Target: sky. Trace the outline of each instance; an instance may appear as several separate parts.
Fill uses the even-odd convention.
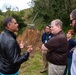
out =
[[[7,11],[5,9],[7,8],[5,7],[10,7],[11,5],[11,8],[15,8],[15,10],[17,6],[19,11],[20,10],[26,9],[31,7],[30,3],[31,5],[31,0],[0,0],[0,10],[5,11]]]

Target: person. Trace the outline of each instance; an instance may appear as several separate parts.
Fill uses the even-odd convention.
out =
[[[71,75],[70,71],[72,60],[72,58],[73,50],[76,44],[76,41],[71,37],[74,35],[74,31],[72,30],[68,30],[67,35],[68,47],[68,52],[67,56],[68,58],[68,62],[66,66],[66,68],[63,75],[67,75]],[[68,71],[68,74],[67,73]]]
[[[76,33],[76,9],[74,9],[70,14],[70,26],[72,26],[75,33]],[[76,75],[76,48],[75,46],[73,53],[72,59],[71,70],[71,75]]]
[[[42,35],[42,44],[46,43],[52,36],[53,38],[53,33],[52,35],[50,27],[48,24],[45,28],[45,31]],[[43,73],[47,71],[48,67],[48,63],[46,59],[46,57],[47,51],[42,50],[42,55],[44,67],[40,72],[41,73]]]
[[[29,45],[26,52],[22,55],[21,54],[21,48],[24,48],[25,45],[23,44],[24,45],[19,45],[17,41],[16,40],[16,35],[13,33],[18,31],[18,24],[16,20],[14,20],[16,19],[12,17],[8,17],[6,18],[5,18],[3,22],[4,30],[0,35],[0,75],[18,75],[19,70],[20,66],[23,62],[28,60],[29,56],[29,54],[33,49],[31,45]]]
[[[67,62],[67,55],[68,45],[66,36],[62,30],[62,21],[59,19],[55,19],[57,20],[53,20],[51,23],[51,31],[54,35],[47,43],[43,44],[41,48],[43,49],[41,50],[47,50],[47,53],[46,58],[48,62],[48,75],[63,75]]]

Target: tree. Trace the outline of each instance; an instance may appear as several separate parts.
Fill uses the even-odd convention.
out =
[[[69,15],[71,11],[75,8],[76,8],[76,0],[35,0],[33,1],[34,3],[33,11],[34,10],[33,12],[35,13],[38,12],[38,17],[37,18],[43,17],[43,21],[47,23],[51,22],[53,19],[57,19],[58,18],[62,20],[65,26],[69,25]]]
[[[19,34],[23,32],[23,31],[27,25],[25,22],[25,20],[22,15],[22,14],[19,13],[21,12],[14,12],[12,15],[17,21],[19,25]]]
[[[1,12],[0,10],[0,31],[4,30],[3,29],[3,22],[4,18],[10,16],[14,17],[17,21],[19,25],[19,33],[22,33],[24,29],[27,25],[25,22],[25,21],[24,17],[23,19],[24,13],[23,11],[17,11],[11,10],[11,7],[6,8],[7,11],[5,12]]]

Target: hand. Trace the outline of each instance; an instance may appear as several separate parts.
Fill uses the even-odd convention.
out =
[[[23,40],[20,44],[20,48],[23,49],[25,47],[25,43],[24,45]]]
[[[27,48],[27,52],[31,53],[33,49],[32,46],[33,45],[28,45]]]
[[[74,48],[73,48],[69,51],[72,52],[74,51]]]

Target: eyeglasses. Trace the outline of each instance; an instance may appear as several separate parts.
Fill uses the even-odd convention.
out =
[[[71,21],[70,19],[70,24],[72,24],[73,20],[74,20],[76,19],[72,19]]]

